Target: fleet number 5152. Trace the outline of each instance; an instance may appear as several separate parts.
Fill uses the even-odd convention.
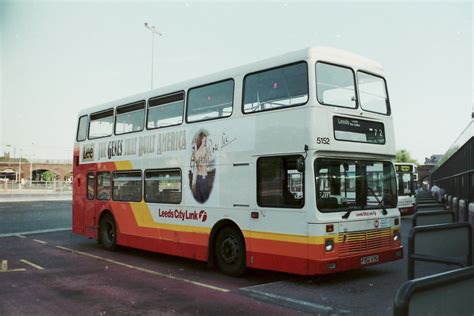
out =
[[[319,144],[324,144],[329,145],[330,143],[330,139],[326,137],[317,137],[316,141],[318,145]]]

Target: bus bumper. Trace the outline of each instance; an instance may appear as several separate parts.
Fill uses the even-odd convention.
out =
[[[403,247],[401,246],[398,248],[390,249],[382,251],[378,251],[345,257],[331,259],[318,261],[311,261],[309,264],[309,269],[308,274],[313,275],[328,274],[351,270],[359,269],[365,267],[402,259],[403,257]]]

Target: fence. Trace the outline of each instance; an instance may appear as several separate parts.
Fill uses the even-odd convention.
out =
[[[431,174],[431,183],[436,185],[446,191],[447,194],[453,197],[467,201],[474,202],[474,121],[472,121],[447,152]]]
[[[23,191],[43,191],[66,192],[72,192],[72,183],[67,181],[30,181],[32,182],[26,181],[21,184],[15,181],[0,181],[0,193],[4,192],[19,193]]]
[[[397,292],[394,304],[394,316],[421,315],[474,315],[474,305],[472,299],[472,290],[474,287],[474,266],[460,269],[447,272],[405,282]]]

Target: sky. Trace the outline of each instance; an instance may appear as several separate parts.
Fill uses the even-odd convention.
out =
[[[144,26],[144,21],[157,26],[164,35],[155,40],[154,87],[161,86],[216,72],[310,46],[329,46],[357,53],[381,63],[385,70],[393,114],[397,149],[406,149],[420,163],[433,154],[444,154],[471,120],[474,100],[473,47],[473,6],[471,2],[318,2],[271,2],[265,1],[225,2],[57,1],[16,1],[0,0],[0,154],[6,151],[35,159],[71,159],[78,112],[82,109],[127,96],[149,90],[151,66],[151,33]]]

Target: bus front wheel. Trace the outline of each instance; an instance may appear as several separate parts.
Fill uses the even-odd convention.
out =
[[[115,221],[112,215],[110,214],[105,214],[102,218],[100,222],[100,239],[102,246],[106,249],[111,251],[115,250],[116,246],[116,228]]]
[[[237,229],[230,227],[224,227],[218,234],[215,246],[216,262],[219,269],[225,274],[236,277],[242,275],[246,269],[246,261],[245,244],[242,236]]]

